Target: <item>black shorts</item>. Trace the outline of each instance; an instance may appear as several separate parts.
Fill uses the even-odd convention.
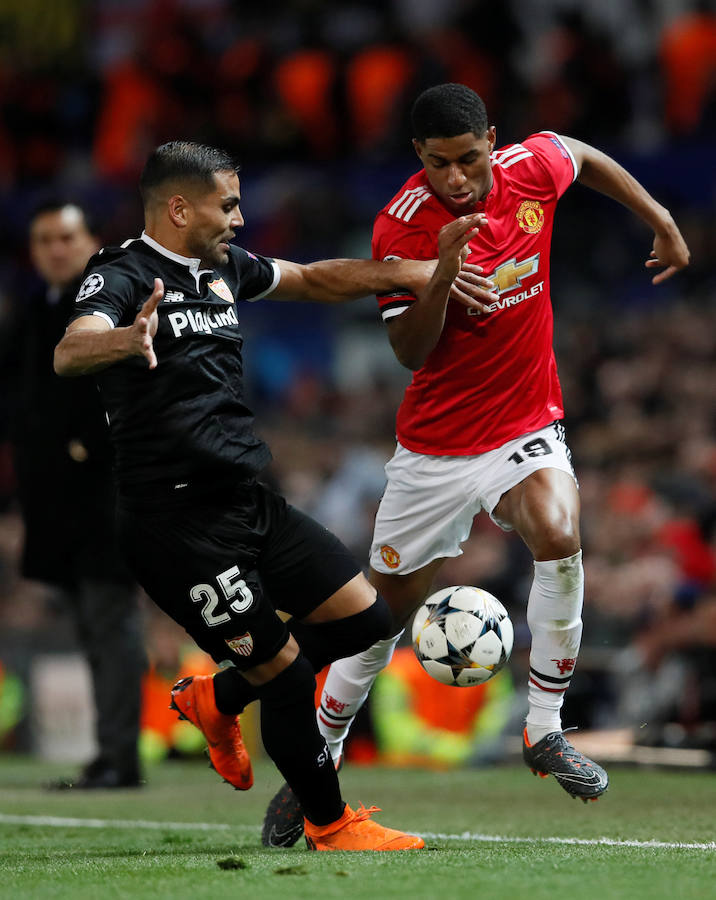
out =
[[[210,654],[217,663],[230,659],[239,669],[248,669],[272,658],[288,640],[288,629],[275,610],[281,610],[299,618],[306,616],[361,571],[346,547],[324,527],[292,506],[268,487],[255,481],[221,488],[184,507],[155,511],[118,508],[118,530],[122,549],[134,574],[153,601],[186,630],[202,650]]]

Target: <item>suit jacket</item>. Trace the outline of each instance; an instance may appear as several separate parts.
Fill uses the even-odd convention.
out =
[[[53,350],[64,333],[79,285],[79,278],[56,297],[46,290],[31,294],[26,300],[14,345],[17,374],[11,425],[19,498],[27,531],[22,562],[24,576],[71,588],[84,577],[129,584],[132,580],[117,550],[114,534],[114,494],[108,426],[94,377],[60,378],[53,371]]]

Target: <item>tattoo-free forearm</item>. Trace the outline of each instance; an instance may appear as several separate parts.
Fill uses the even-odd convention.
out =
[[[296,278],[291,274],[279,284],[278,295],[292,292],[296,298],[328,303],[344,302],[373,294],[379,294],[402,288],[415,292],[423,288],[429,280],[435,267],[435,261],[398,260],[382,261],[350,259],[335,259],[316,262],[300,267],[300,277]]]
[[[444,326],[446,311],[452,280],[437,271],[429,283],[409,309],[389,321],[388,328],[391,345],[400,363],[413,371],[420,369],[438,342]]]
[[[137,355],[136,340],[133,340],[132,328],[119,328],[100,330],[78,328],[67,332],[56,347],[54,355],[54,369],[59,376],[70,377],[94,373],[130,356]]]
[[[675,226],[669,211],[659,204],[637,180],[617,162],[597,149],[587,145],[582,145],[583,155],[581,169],[578,179],[580,183],[613,199],[627,207],[651,227],[656,234],[665,234]]]

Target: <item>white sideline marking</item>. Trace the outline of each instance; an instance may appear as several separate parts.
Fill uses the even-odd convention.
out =
[[[41,816],[0,814],[0,824],[9,824],[56,827],[117,828],[159,829],[178,830],[217,830],[254,828],[254,826],[234,826],[226,824],[212,823],[165,822],[142,820],[126,820]]]
[[[623,847],[632,848],[659,849],[691,849],[709,851],[716,851],[716,842],[699,843],[695,842],[667,842],[652,840],[647,841],[614,839],[605,837],[591,839],[562,837],[526,837],[504,836],[465,832],[458,834],[430,833],[421,832],[421,837],[430,839],[472,841],[477,842],[532,844],[545,843],[575,845]]]
[[[716,842],[678,842],[622,840],[605,837],[591,839],[562,837],[527,837],[505,836],[466,832],[455,834],[420,832],[423,838],[437,840],[452,840],[470,842],[525,844],[551,843],[555,844],[655,849],[686,849],[716,852]],[[54,827],[119,828],[182,830],[232,830],[257,831],[259,826],[247,825],[231,825],[223,823],[154,821],[148,820],[129,820],[61,817],[5,814],[0,813],[0,824]]]

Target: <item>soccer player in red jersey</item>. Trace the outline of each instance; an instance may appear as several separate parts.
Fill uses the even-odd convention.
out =
[[[546,131],[496,151],[496,136],[480,97],[462,84],[442,84],[420,94],[413,108],[414,147],[423,165],[377,215],[373,236],[374,258],[440,258],[428,288],[419,295],[402,292],[377,297],[397,360],[415,372],[397,414],[397,450],[385,469],[389,481],[376,518],[369,579],[389,603],[397,626],[403,624],[427,595],[444,558],[459,556],[475,515],[484,509],[503,530],[516,530],[534,556],[534,576],[526,615],[532,636],[529,682],[529,709],[523,736],[525,762],[535,773],[554,775],[570,796],[597,799],[608,787],[607,772],[569,745],[562,731],[560,709],[577,659],[582,629],[583,574],[579,528],[579,495],[561,422],[564,412],[552,342],[549,259],[556,202],[575,180],[626,205],[654,231],[653,249],[645,266],[659,270],[652,279],[657,285],[688,264],[690,252],[670,214],[619,164],[590,145]],[[344,739],[378,672],[390,661],[399,634],[349,659],[332,664],[317,717],[335,760],[339,759]],[[473,296],[449,297],[450,286],[461,265],[461,229],[473,224],[467,261],[483,269],[463,276],[474,284]]]

